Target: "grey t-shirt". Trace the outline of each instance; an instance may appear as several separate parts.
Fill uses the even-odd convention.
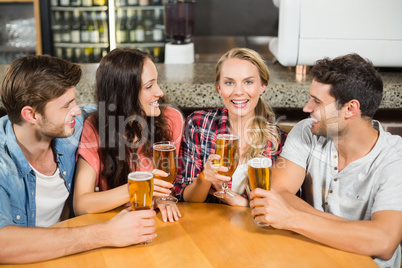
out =
[[[281,156],[305,169],[306,175],[302,188],[302,198],[315,208],[350,220],[370,220],[373,213],[377,211],[388,210],[402,211],[402,138],[384,131],[379,122],[373,119],[372,125],[380,134],[377,142],[373,149],[365,156],[347,165],[342,171],[338,172],[338,153],[332,139],[326,137],[313,135],[311,131],[312,119],[307,119],[298,123],[289,134],[283,149]],[[391,259],[387,261],[375,259],[376,263],[381,267],[400,267],[401,257],[401,249],[399,245]]]

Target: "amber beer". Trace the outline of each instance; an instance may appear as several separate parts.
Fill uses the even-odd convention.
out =
[[[153,174],[150,172],[131,172],[128,176],[128,183],[130,199],[131,205],[133,210],[147,210],[151,208],[153,193],[154,184],[153,179]]]
[[[252,190],[257,188],[261,188],[265,190],[271,190],[271,178],[270,169],[272,162],[270,158],[266,157],[257,157],[248,161],[248,169],[249,183]],[[269,224],[262,222],[257,222],[253,219],[254,224],[258,226],[263,227],[269,226]]]
[[[238,164],[238,155],[237,151],[238,145],[238,136],[230,134],[218,134],[215,147],[215,154],[222,156],[219,160],[214,160],[214,165],[220,166],[224,166],[228,168],[228,172],[219,172],[219,174],[230,177],[232,176],[236,169]]]
[[[215,148],[215,154],[222,156],[219,160],[214,160],[214,165],[219,166],[224,166],[228,168],[228,172],[217,172],[220,174],[225,176],[232,177],[232,176],[236,169],[238,164],[238,144],[239,138],[237,135],[229,134],[219,134],[216,141]],[[227,182],[222,182],[222,190],[214,192],[214,196],[221,198],[229,198],[235,196],[235,192],[234,194],[229,188],[228,190]]]
[[[264,157],[259,157],[249,160],[248,165],[248,169],[249,181],[251,189],[253,190],[257,188],[261,188],[265,190],[269,190],[271,189],[270,176],[270,168],[272,164],[272,162],[270,158]]]
[[[170,183],[173,183],[176,177],[177,173],[177,166],[176,147],[174,142],[166,141],[168,142],[158,142],[153,145],[153,160],[154,168],[165,171],[169,175],[166,177],[162,177],[155,174],[155,178],[161,179]]]

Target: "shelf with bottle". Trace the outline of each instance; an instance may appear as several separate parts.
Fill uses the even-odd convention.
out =
[[[136,10],[156,10],[158,9],[163,11],[164,7],[165,6],[123,6],[121,7],[115,7],[116,10],[122,9],[125,10],[131,10],[129,9]]]
[[[55,56],[77,63],[99,63],[103,56],[107,54],[109,50],[107,48],[91,47],[59,47],[55,48]]]
[[[92,7],[52,7],[51,11],[68,11],[72,12],[77,11],[84,11],[88,12],[95,11],[107,11],[108,9],[108,7],[106,6],[94,6]]]
[[[163,6],[162,0],[115,0],[115,6],[116,8],[121,7],[127,7],[134,6],[138,8],[139,6],[139,8],[151,6]]]
[[[126,44],[136,45],[144,47],[149,46],[163,46],[165,41],[163,18],[162,19],[163,9],[148,10],[122,9],[117,9],[116,22],[116,47]]]
[[[74,10],[73,12],[67,11],[56,11],[52,12],[52,28],[54,47],[72,47],[76,46],[79,47],[83,45],[86,46],[89,44],[96,47],[109,47],[109,31],[106,11],[86,11]]]
[[[52,9],[56,7],[90,7],[103,6],[107,6],[108,4],[106,0],[50,0],[50,2]]]

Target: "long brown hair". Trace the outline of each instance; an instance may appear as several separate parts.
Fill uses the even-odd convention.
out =
[[[127,176],[130,171],[138,168],[137,159],[132,158],[141,153],[151,158],[152,152],[152,146],[153,142],[171,139],[171,133],[166,122],[164,113],[165,109],[161,104],[161,114],[157,117],[147,117],[141,106],[139,99],[139,94],[142,88],[142,82],[141,77],[145,60],[152,59],[150,55],[137,49],[117,48],[106,55],[101,61],[96,73],[96,90],[97,94],[98,110],[95,115],[98,131],[100,138],[100,154],[103,165],[102,175],[106,177],[108,182],[108,186],[112,188],[125,184],[127,181]],[[160,100],[162,105],[165,100]],[[138,151],[142,145],[142,151]]]

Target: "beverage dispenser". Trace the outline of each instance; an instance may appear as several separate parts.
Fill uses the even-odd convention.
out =
[[[195,0],[167,0],[165,3],[165,30],[168,41],[165,46],[165,64],[188,64],[194,62],[194,45],[190,40],[194,30],[195,10]]]

